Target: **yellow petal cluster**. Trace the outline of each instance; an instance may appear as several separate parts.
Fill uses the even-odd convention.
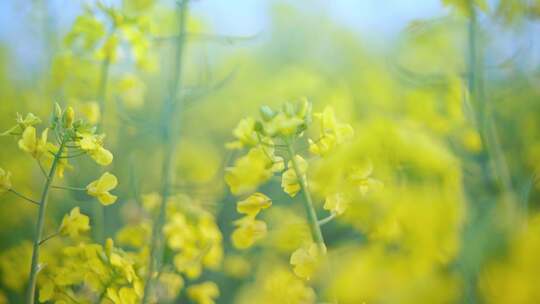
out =
[[[78,237],[80,234],[90,230],[89,220],[88,216],[80,213],[80,207],[75,207],[77,208],[72,209],[69,214],[64,216],[60,228],[60,233],[70,236],[72,238]]]
[[[306,280],[310,280],[316,272],[319,266],[322,257],[325,253],[318,245],[314,243],[310,243],[301,248],[300,248],[293,252],[290,258],[290,263],[293,267],[294,272],[297,276]]]
[[[33,126],[28,126],[24,131],[21,138],[18,142],[19,148],[24,151],[28,153],[33,157],[39,160],[44,154],[47,155],[47,150],[49,146],[47,142],[48,129],[46,129],[42,132],[41,137],[37,138],[36,130]]]
[[[189,298],[198,304],[215,304],[215,299],[217,299],[220,294],[218,286],[213,282],[207,281],[202,283],[190,286],[187,290],[187,294]]]
[[[278,158],[270,154],[271,150],[260,146],[250,149],[247,155],[241,157],[236,160],[234,166],[226,169],[225,180],[229,186],[233,194],[239,195],[251,192],[263,183],[270,179],[274,171],[280,169],[275,163],[283,162]]]
[[[112,161],[113,157],[112,153],[103,147],[103,135],[99,135],[88,133],[78,133],[78,144],[81,150],[86,151],[90,157],[91,157],[100,165],[105,166],[109,165]]]
[[[259,192],[250,195],[247,199],[237,202],[237,212],[253,217],[255,217],[261,210],[269,208],[272,204],[271,199],[267,196]]]
[[[257,241],[261,239],[266,235],[267,231],[267,224],[263,221],[257,220],[251,217],[247,216],[239,220],[235,221],[236,228],[232,234],[231,238],[234,246],[239,249],[246,249],[250,247]]]
[[[240,120],[238,124],[233,131],[233,134],[236,139],[235,141],[226,144],[227,149],[240,149],[245,147],[249,147],[256,146],[259,141],[257,134],[255,130],[255,125],[256,121],[253,118],[250,117]]]
[[[344,213],[347,208],[349,204],[349,199],[347,199],[344,193],[334,193],[327,196],[323,207],[326,210],[328,210],[338,215]]]
[[[283,173],[281,185],[283,189],[289,196],[294,197],[301,189],[300,181],[297,176],[292,161],[288,161],[288,169]],[[298,168],[302,174],[302,178],[305,178],[305,174],[308,168],[308,164],[306,160],[299,155],[295,155],[295,158],[299,168]]]
[[[117,201],[117,196],[111,194],[108,192],[112,190],[117,187],[118,182],[116,177],[108,172],[105,172],[98,180],[94,181],[88,185],[86,189],[88,194],[97,198],[102,204],[106,206],[112,204]]]
[[[352,138],[354,134],[354,130],[349,124],[339,123],[336,118],[332,107],[327,106],[321,113],[314,114],[314,117],[320,121],[320,137],[317,141],[309,140],[310,145],[309,149],[311,153],[321,156],[325,156],[338,145]]]

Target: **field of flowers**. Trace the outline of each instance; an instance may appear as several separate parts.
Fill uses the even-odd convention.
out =
[[[257,1],[268,17],[257,30],[232,19],[249,34],[224,33],[203,9],[224,4],[216,0],[134,0],[26,1],[6,0],[0,7],[0,17],[16,13],[19,25],[0,28],[0,303],[76,303],[297,304],[540,303],[540,0],[459,0],[409,1],[413,12],[429,2],[441,10],[406,21],[394,34],[383,34],[383,28],[371,27],[368,35],[343,23],[329,12],[338,1]],[[392,25],[396,23],[382,0],[369,13]],[[231,1],[229,11],[242,10],[241,1]],[[354,15],[355,1],[344,1]]]

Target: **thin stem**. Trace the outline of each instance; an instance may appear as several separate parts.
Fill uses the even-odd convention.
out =
[[[327,217],[322,219],[318,221],[318,225],[321,226],[322,226],[328,223],[333,220],[333,219],[337,217],[337,214],[335,213],[333,213]]]
[[[48,179],[48,177],[47,173],[45,169],[41,163],[40,160],[37,160],[38,165],[40,169],[40,170],[44,176],[44,177]]]
[[[8,191],[21,198],[29,202],[34,204],[39,205],[40,203],[30,198],[29,198],[22,194],[12,189],[9,189]]]
[[[176,137],[177,131],[174,124],[178,124],[179,120],[176,116],[180,109],[181,103],[177,103],[177,92],[181,82],[182,59],[185,43],[185,35],[188,5],[188,1],[184,0],[179,3],[178,11],[179,29],[179,38],[176,46],[174,70],[169,89],[169,95],[163,107],[164,122],[163,129],[163,136],[165,144],[164,156],[162,166],[162,181],[161,200],[158,217],[153,224],[149,263],[145,281],[144,293],[142,303],[145,304],[149,302],[153,287],[155,269],[160,269],[163,248],[162,233],[162,229],[165,221],[168,199],[171,193],[170,185],[173,185],[173,176],[174,160],[176,145]]]
[[[51,234],[43,239],[39,242],[39,245],[41,245],[47,241],[59,235],[60,235],[60,231],[58,231],[56,232]]]
[[[66,190],[79,191],[87,191],[87,189],[85,188],[74,187],[66,186],[60,186],[52,185],[51,188],[58,189]]]
[[[322,252],[325,252],[326,248],[323,236],[320,228],[310,192],[308,188],[307,183],[305,176],[300,169],[299,165],[296,159],[296,153],[292,144],[289,140],[286,141],[289,154],[290,161],[292,162],[293,168],[295,172],[301,187],[301,191],[304,197],[303,201],[307,216],[308,222],[312,236],[317,245],[321,248]]]
[[[37,277],[39,270],[40,241],[42,237],[45,219],[46,205],[47,205],[48,195],[51,185],[56,173],[58,163],[64,149],[65,141],[64,139],[60,142],[60,146],[54,158],[47,178],[43,190],[39,203],[39,210],[37,223],[34,237],[32,259],[27,291],[27,304],[35,304],[35,299]]]

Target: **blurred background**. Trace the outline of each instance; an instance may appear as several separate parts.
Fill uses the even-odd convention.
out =
[[[195,0],[186,2],[186,25],[178,24],[178,3],[170,0],[98,1],[28,1],[0,0],[0,132],[12,127],[17,113],[33,112],[46,121],[56,103],[74,106],[77,115],[99,125],[115,158],[109,170],[119,177],[118,202],[101,210],[94,201],[77,191],[52,193],[46,225],[50,230],[59,225],[63,215],[75,206],[90,217],[92,231],[85,240],[100,243],[109,236],[127,251],[140,250],[125,237],[150,219],[141,215],[141,206],[161,190],[162,159],[169,143],[161,137],[164,121],[163,104],[173,94],[182,105],[174,117],[175,136],[174,189],[184,203],[196,205],[213,216],[222,234],[222,258],[195,278],[185,277],[185,286],[210,279],[220,287],[217,303],[321,303],[326,294],[332,294],[342,303],[540,303],[540,218],[538,214],[540,194],[540,0],[299,1]],[[289,255],[309,238],[301,205],[280,190],[280,181],[271,180],[260,188],[275,202],[265,215],[269,234],[254,248],[242,252],[231,245],[236,198],[222,179],[225,171],[241,153],[224,148],[240,118],[257,115],[260,105],[280,106],[284,102],[306,97],[313,103],[314,113],[332,105],[341,121],[350,123],[356,131],[353,141],[326,159],[317,161],[309,175],[314,184],[337,180],[344,168],[360,165],[367,158],[373,165],[373,176],[384,184],[383,190],[354,199],[346,213],[323,227],[335,275],[310,282],[301,281],[290,272]],[[26,282],[36,209],[6,192],[0,195],[0,303],[21,303]],[[17,140],[0,136],[0,167],[11,171],[14,188],[33,197],[39,195],[43,180],[38,166],[17,148]],[[101,172],[87,160],[72,160],[75,169],[66,172],[65,184],[83,188]],[[178,40],[183,42],[179,74],[175,76],[175,52]],[[162,302],[200,303],[180,293]],[[321,217],[324,197],[315,193]],[[172,79],[178,79],[178,88],[171,94]],[[51,248],[65,246],[60,239]],[[179,40],[179,29],[186,34]]]

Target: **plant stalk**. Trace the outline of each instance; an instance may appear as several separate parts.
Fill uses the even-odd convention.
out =
[[[166,219],[166,213],[168,201],[171,194],[171,188],[174,178],[174,162],[176,147],[177,135],[177,128],[179,121],[176,116],[181,110],[181,102],[177,102],[177,92],[181,82],[182,59],[185,45],[185,37],[187,14],[188,9],[187,0],[184,0],[179,3],[178,13],[179,27],[179,37],[177,43],[174,57],[175,61],[173,73],[171,81],[169,85],[169,94],[164,104],[162,113],[164,117],[163,132],[163,136],[165,144],[164,149],[164,155],[162,167],[161,201],[158,216],[153,225],[148,268],[145,281],[144,293],[142,303],[147,304],[153,289],[155,270],[160,268],[164,243],[162,237],[162,229]]]
[[[304,175],[301,171],[298,163],[295,157],[296,153],[292,144],[287,141],[287,149],[289,153],[289,157],[293,165],[293,168],[299,181],[301,187],[301,191],[304,197],[303,201],[312,237],[315,242],[320,248],[324,253],[326,250],[325,242],[321,231],[317,217],[310,192],[308,188],[306,179]]]
[[[33,242],[33,248],[32,259],[27,291],[27,304],[35,304],[35,297],[37,278],[38,273],[40,269],[39,264],[40,245],[44,227],[46,209],[49,191],[57,170],[58,163],[65,147],[65,139],[62,139],[59,149],[55,155],[47,178],[43,190],[39,203],[38,219]]]

